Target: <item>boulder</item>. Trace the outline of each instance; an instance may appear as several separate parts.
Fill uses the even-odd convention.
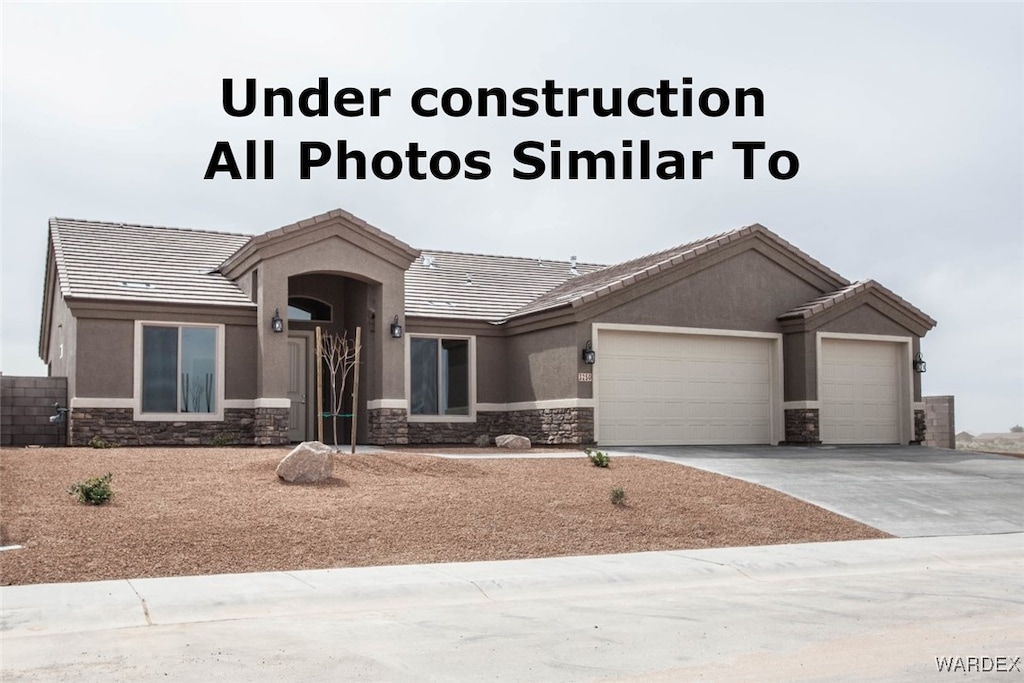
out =
[[[334,449],[318,441],[302,442],[292,450],[279,464],[276,471],[278,477],[288,482],[295,483],[314,483],[326,480],[332,476],[333,468],[333,457]]]
[[[477,437],[474,441],[474,446],[482,448],[487,447],[491,445],[491,439],[489,435],[484,434]]]
[[[531,443],[530,439],[524,436],[511,434],[497,436],[495,439],[495,446],[511,450],[527,450],[531,448]]]

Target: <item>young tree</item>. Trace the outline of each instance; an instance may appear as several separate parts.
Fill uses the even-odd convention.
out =
[[[352,372],[356,364],[358,349],[356,342],[348,339],[345,333],[339,334],[334,333],[321,335],[321,354],[326,363],[330,388],[332,429],[335,446],[338,446],[338,437],[337,418],[342,407],[348,377]]]

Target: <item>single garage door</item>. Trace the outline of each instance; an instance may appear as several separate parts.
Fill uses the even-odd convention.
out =
[[[820,425],[822,442],[828,444],[887,444],[900,443],[900,352],[905,348],[903,344],[885,342],[837,339],[822,339],[821,350]]]
[[[598,363],[595,374],[598,384],[598,440],[601,445],[671,445],[768,444],[771,437],[772,339],[642,332],[604,331],[600,331]]]

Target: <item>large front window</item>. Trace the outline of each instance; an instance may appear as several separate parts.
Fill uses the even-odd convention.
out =
[[[141,388],[143,413],[193,413],[204,414],[217,413],[218,407],[217,328],[202,326],[182,326],[142,325],[142,367]]]
[[[470,341],[466,339],[428,338],[411,337],[410,342],[411,415],[443,416],[447,415],[466,416],[470,415]]]

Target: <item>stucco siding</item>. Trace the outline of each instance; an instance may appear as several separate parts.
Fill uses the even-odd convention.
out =
[[[817,327],[817,331],[828,332],[879,335],[900,336],[913,336],[912,332],[870,305],[865,303],[849,310]]]
[[[791,308],[820,295],[821,291],[756,250],[751,249],[739,253],[709,268],[704,269],[636,298],[647,284],[639,283],[623,290],[619,296],[622,303],[594,317],[595,322],[656,325],[769,332],[777,332],[781,329],[776,317]]]
[[[126,320],[107,320],[92,318],[83,318],[78,321],[78,340],[77,379],[74,397],[105,398],[132,398],[134,390],[134,322]]]
[[[784,401],[810,401],[817,400],[817,367],[815,351],[816,345],[814,334],[805,332],[786,333],[783,338],[783,355]]]
[[[225,399],[229,400],[236,399],[250,400],[256,398],[256,331],[254,326],[226,325],[225,330]]]
[[[507,402],[519,402],[574,398],[577,394],[577,357],[579,352],[576,343],[576,330],[571,324],[513,336],[507,339]]]
[[[69,398],[75,395],[76,383],[75,379],[77,352],[77,321],[72,315],[64,299],[60,295],[59,290],[55,290],[55,294],[52,304],[52,317],[50,322],[49,345],[47,352],[48,371],[50,376],[67,378],[67,394]]]

